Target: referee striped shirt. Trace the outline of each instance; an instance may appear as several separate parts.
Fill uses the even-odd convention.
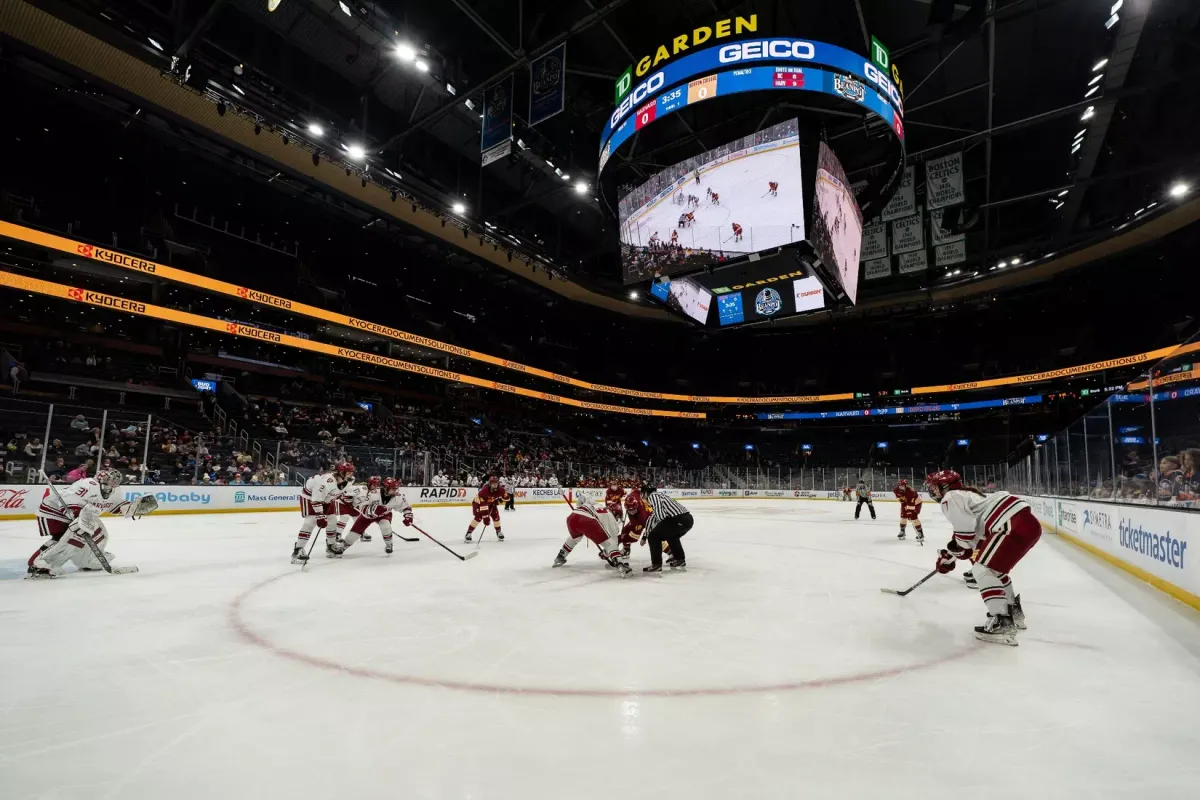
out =
[[[648,496],[647,501],[651,507],[652,512],[645,525],[644,529],[647,534],[662,521],[668,518],[689,514],[689,510],[676,500],[668,496],[663,491],[656,491]]]

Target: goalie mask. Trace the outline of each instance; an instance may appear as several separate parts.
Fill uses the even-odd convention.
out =
[[[102,469],[96,475],[96,481],[99,486],[101,494],[104,499],[108,499],[112,493],[121,483],[121,475],[118,471],[109,469]]]

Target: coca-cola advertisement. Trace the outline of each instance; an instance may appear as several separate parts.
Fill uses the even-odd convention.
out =
[[[0,486],[0,517],[9,517],[32,514],[36,509],[36,505],[41,496],[35,496],[31,489],[23,487]]]

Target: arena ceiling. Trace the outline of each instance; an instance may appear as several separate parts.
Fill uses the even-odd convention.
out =
[[[1019,255],[1025,262],[1103,239],[1155,203],[1168,212],[1167,192],[1174,183],[1200,178],[1200,149],[1193,144],[1200,117],[1193,57],[1200,28],[1200,5],[1191,0],[817,0],[810,2],[703,0],[608,0],[453,0],[443,3],[282,0],[272,12],[266,0],[31,0],[31,4],[164,72],[190,67],[208,82],[207,94],[292,132],[293,146],[313,122],[323,127],[323,137],[309,136],[312,148],[336,151],[332,141],[361,143],[372,178],[448,211],[459,202],[473,225],[485,223],[564,269],[574,283],[610,296],[619,294],[615,217],[608,196],[595,190],[599,133],[613,106],[613,82],[628,65],[679,33],[732,16],[757,14],[763,32],[809,37],[865,52],[871,35],[887,44],[904,83],[909,163],[954,150],[964,150],[968,205],[980,212],[968,240],[974,271]],[[523,125],[524,100],[516,102],[517,132],[526,147],[486,168],[480,167],[478,106],[481,90],[499,76],[514,73],[518,99],[527,88],[527,61],[562,40],[567,43],[565,112],[533,128]],[[852,179],[879,168],[877,144],[861,118],[829,115],[824,121]],[[705,140],[705,118],[679,114],[672,117],[673,144],[655,153],[626,153],[635,171],[685,158],[720,143]],[[931,274],[884,280],[864,293],[875,302],[933,290],[941,277]],[[777,104],[761,108],[761,126],[806,110]],[[585,195],[573,190],[580,180],[591,188]]]

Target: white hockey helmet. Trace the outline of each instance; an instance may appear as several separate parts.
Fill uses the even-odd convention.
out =
[[[99,486],[101,494],[104,499],[108,499],[112,493],[122,483],[122,477],[119,471],[111,469],[101,469],[96,475],[95,479]]]

